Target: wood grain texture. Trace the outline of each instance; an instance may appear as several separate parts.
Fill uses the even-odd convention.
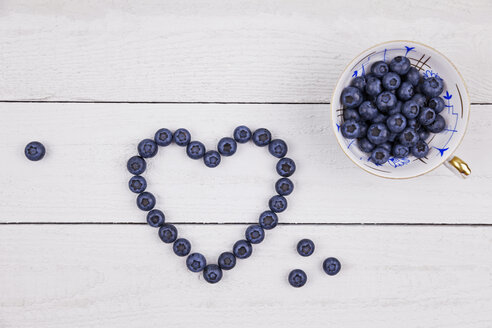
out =
[[[284,226],[268,232],[264,242],[256,246],[252,257],[240,261],[235,269],[225,273],[223,280],[216,285],[208,285],[199,274],[188,272],[182,258],[175,257],[170,247],[159,240],[155,229],[144,226],[0,226],[0,324],[3,328],[46,327],[150,327],[164,324],[170,327],[218,327],[291,327],[362,326],[428,328],[452,327],[487,328],[492,321],[492,282],[490,249],[492,245],[492,229],[415,227],[356,227]],[[179,230],[193,242],[197,249],[213,259],[219,252],[230,248],[234,240],[240,237],[245,226],[200,226],[180,225]],[[316,252],[310,258],[301,258],[293,248],[301,237],[311,237],[316,243]],[[296,290],[288,285],[286,277],[293,268],[302,268],[308,273],[308,284]],[[337,276],[329,277],[321,270],[321,262],[327,256],[336,256],[342,263],[342,270]]]
[[[203,141],[208,149],[215,148],[219,138],[231,135],[235,125],[246,124],[253,128],[268,127],[275,137],[283,138],[289,145],[289,155],[297,162],[297,170],[292,179],[296,186],[287,211],[281,215],[281,221],[290,223],[329,222],[452,223],[492,223],[492,183],[489,165],[492,160],[491,152],[482,150],[492,148],[492,142],[489,136],[492,106],[474,106],[469,131],[457,153],[471,165],[473,172],[468,180],[459,179],[445,167],[440,167],[422,178],[399,181],[378,178],[359,169],[341,151],[329,127],[329,105],[184,105],[140,104],[4,104],[0,105],[0,115],[5,123],[0,131],[0,152],[3,158],[0,173],[0,222],[34,222],[38,221],[61,222],[145,222],[144,215],[135,205],[135,195],[128,190],[127,183],[130,176],[126,169],[126,160],[136,154],[136,145],[142,139],[150,137],[161,127],[187,127],[194,138]],[[150,160],[147,172],[148,190],[156,194],[158,205],[172,222],[255,222],[260,213],[267,208],[267,201],[274,193],[274,183],[279,178],[274,168],[277,160],[265,150],[250,143],[241,146],[234,156],[224,159],[217,169],[206,168],[202,161],[189,160],[183,148],[173,145],[161,149],[156,157]],[[33,139],[38,139],[47,146],[47,156],[41,162],[30,162],[23,155],[24,146]]]
[[[1,59],[0,100],[139,101],[186,102],[328,102],[339,75],[343,69],[357,54],[376,43],[397,39],[407,39],[423,42],[441,51],[456,64],[468,84],[472,102],[492,102],[492,70],[488,69],[492,50],[491,2],[486,0],[474,1],[412,1],[395,5],[393,1],[233,1],[165,1],[155,0],[140,2],[97,0],[64,3],[57,0],[31,1],[5,0],[1,6],[0,33]]]

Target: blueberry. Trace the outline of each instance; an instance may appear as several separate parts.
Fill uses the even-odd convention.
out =
[[[372,121],[372,123],[381,123],[386,122],[386,121],[388,117],[388,116],[381,113],[379,113]]]
[[[196,160],[201,158],[204,157],[205,152],[205,148],[204,144],[198,141],[192,141],[186,146],[186,150],[188,157],[189,157]]]
[[[407,128],[410,128],[416,131],[420,128],[420,124],[418,123],[417,119],[407,119]]]
[[[35,141],[34,141],[27,144],[24,151],[25,155],[29,160],[34,161],[38,161],[42,159],[45,155],[46,151],[44,145],[39,142]]]
[[[392,142],[390,143],[394,142],[399,135],[399,133],[391,132],[388,138],[388,142]]]
[[[323,269],[325,272],[327,274],[331,276],[335,275],[339,272],[341,268],[341,264],[338,259],[332,257],[328,257],[330,258],[325,259],[323,263]]]
[[[294,188],[294,184],[293,183],[290,179],[286,178],[282,178],[278,180],[275,185],[275,189],[278,194],[282,196],[286,196],[291,194]]]
[[[344,119],[346,120],[350,120],[352,119],[356,121],[360,120],[360,116],[357,110],[355,109],[344,109],[343,114]]]
[[[154,210],[149,211],[147,215],[147,222],[150,226],[155,227],[159,227],[163,225],[165,221],[165,216],[163,212],[157,209],[152,209]]]
[[[410,62],[408,58],[403,56],[398,56],[394,58],[391,61],[389,66],[391,70],[392,71],[400,75],[404,75],[408,73],[411,67],[411,66]]]
[[[375,118],[378,114],[378,110],[376,106],[370,101],[365,101],[359,106],[358,110],[360,117],[364,120],[371,120]],[[345,113],[344,111],[344,115],[345,117]]]
[[[365,89],[366,84],[366,80],[364,76],[360,76],[353,78],[350,85],[357,88],[361,91],[364,91]]]
[[[133,156],[128,160],[127,164],[127,168],[130,173],[135,175],[139,175],[143,173],[144,172],[146,168],[146,164],[145,160],[141,157],[137,156]]]
[[[270,211],[265,211],[259,215],[259,223],[262,228],[266,230],[268,230],[272,229],[276,227],[278,223],[278,217],[274,212]]]
[[[393,72],[388,72],[390,73],[385,74],[382,79],[382,84],[383,88],[390,91],[398,89],[401,83],[401,79],[399,75]]]
[[[374,63],[373,63],[371,67],[371,73],[373,73],[376,77],[380,78],[384,76],[385,74],[389,72],[389,68],[387,64],[383,61],[378,61]]]
[[[415,146],[411,147],[411,152],[416,158],[420,158],[425,157],[428,153],[429,152],[429,148],[428,144],[424,141],[423,140],[419,140],[416,144]]]
[[[252,138],[254,143],[258,146],[263,147],[268,145],[271,141],[271,134],[269,130],[264,128],[261,128],[256,130],[253,134]]]
[[[345,109],[346,108],[356,108],[361,104],[364,99],[362,92],[358,88],[349,86],[349,87],[344,88],[341,94],[341,102]]]
[[[436,116],[435,121],[429,125],[426,126],[426,129],[431,132],[434,133],[439,133],[445,129],[446,125],[446,123],[443,117],[439,114],[437,115]]]
[[[381,165],[387,162],[390,156],[390,152],[385,148],[380,146],[373,150],[370,158],[372,162],[373,162],[376,164]]]
[[[392,144],[390,142],[386,142],[378,146],[379,147],[386,149],[389,152],[391,152],[392,148]]]
[[[377,96],[376,101],[376,105],[379,110],[384,113],[388,113],[387,112],[395,107],[397,102],[397,99],[395,95],[389,91],[385,91],[383,92]]]
[[[146,158],[154,157],[157,153],[158,149],[158,147],[154,140],[148,139],[143,139],[138,145],[138,151],[141,157]]]
[[[433,97],[435,98],[431,98],[428,102],[428,107],[434,110],[435,113],[437,114],[444,110],[445,106],[445,104],[444,100],[440,97]]]
[[[181,257],[186,256],[190,253],[191,249],[191,244],[187,239],[183,238],[179,238],[174,242],[173,246],[173,250],[176,255]]]
[[[219,153],[224,156],[230,156],[234,154],[236,152],[237,148],[237,144],[235,140],[231,138],[227,137],[221,139],[220,140],[217,147]]]
[[[402,109],[402,113],[405,117],[409,119],[413,119],[417,117],[418,116],[420,111],[420,107],[415,100],[407,100],[403,105]]]
[[[436,117],[436,113],[431,108],[425,107],[420,111],[420,113],[418,119],[419,123],[423,125],[429,125],[429,124],[433,123]]]
[[[411,99],[414,95],[415,94],[413,85],[411,83],[407,82],[402,82],[400,86],[397,91],[397,95],[399,99],[405,101]]]
[[[360,124],[359,122],[360,128],[360,132],[358,138],[361,138],[366,137],[368,128],[368,125],[366,123],[362,122]]]
[[[406,127],[407,121],[404,115],[398,113],[389,117],[387,120],[387,126],[390,131],[395,133],[399,133],[403,131]]]
[[[400,134],[399,141],[401,144],[407,147],[412,147],[416,144],[419,139],[419,135],[418,134],[414,129],[408,127]]]
[[[285,211],[285,210],[287,207],[287,201],[285,197],[278,195],[274,195],[276,196],[271,197],[269,201],[269,207],[273,212],[278,213]]]
[[[395,144],[393,147],[392,152],[393,156],[397,158],[403,158],[408,156],[409,152],[410,152],[409,147],[404,146],[400,144]]]
[[[149,211],[154,208],[155,204],[155,197],[150,192],[146,191],[143,191],[145,192],[139,194],[137,197],[137,207],[143,211]]]
[[[247,241],[248,241],[252,244],[256,244],[260,243],[264,240],[265,234],[265,233],[263,229],[260,225],[251,225],[246,229],[245,233],[245,237]]]
[[[420,93],[416,93],[412,98],[411,100],[415,101],[419,106],[420,107],[425,107],[427,103],[427,99],[426,96]]]
[[[145,178],[144,178],[140,176],[133,176],[129,181],[129,189],[133,192],[138,194],[146,190],[147,184]]]
[[[278,161],[276,166],[276,170],[279,175],[283,177],[289,177],[295,172],[296,168],[295,162],[292,159],[285,157]]]
[[[234,130],[233,134],[234,138],[237,142],[242,144],[247,142],[251,139],[252,135],[251,131],[248,127],[244,126],[239,126]]]
[[[403,103],[401,101],[397,101],[397,102],[394,108],[388,111],[388,113],[390,116],[398,113],[401,113],[403,105]]]
[[[212,284],[216,283],[220,281],[223,275],[221,268],[218,265],[214,264],[210,264],[206,266],[205,267],[203,271],[203,276],[206,281]]]
[[[268,144],[270,154],[271,154],[275,157],[280,158],[284,157],[287,153],[288,149],[287,145],[283,140],[279,139],[276,139],[271,141],[269,145]]]
[[[304,286],[307,281],[307,277],[306,273],[303,270],[297,269],[290,271],[288,278],[289,284],[294,287],[298,288]]]
[[[237,258],[241,259],[245,259],[251,256],[253,250],[252,247],[251,243],[246,240],[239,240],[234,244],[233,249],[233,253]]]
[[[154,140],[157,145],[162,146],[167,146],[171,143],[173,139],[173,135],[171,131],[165,128],[162,128],[155,133]]]
[[[365,91],[369,96],[371,96],[375,97],[383,91],[382,83],[380,79],[379,79],[375,76],[369,76],[365,78],[367,82],[366,84]]]
[[[206,266],[206,259],[202,254],[198,253],[192,253],[187,257],[186,262],[187,267],[190,271],[195,272],[199,272],[203,270]]]
[[[354,120],[346,120],[341,126],[340,130],[342,134],[345,138],[352,139],[357,138],[361,136],[361,130],[360,123]]]
[[[205,153],[203,158],[204,160],[205,165],[210,168],[214,168],[219,165],[221,161],[221,157],[219,153],[216,151],[210,150]]]
[[[235,267],[236,263],[236,258],[234,254],[230,252],[223,252],[223,253],[219,255],[218,262],[219,267],[223,270],[229,270]]]
[[[422,88],[422,92],[428,97],[433,98],[433,97],[437,97],[442,93],[444,88],[444,84],[443,80],[439,77],[435,76],[431,77],[427,77],[423,79],[421,87]]]
[[[177,238],[178,233],[176,228],[174,225],[168,224],[163,224],[159,229],[158,233],[161,240],[165,243],[173,243]]]
[[[414,86],[417,86],[419,83],[420,79],[420,75],[419,70],[414,67],[410,67],[410,68],[407,74],[406,75],[406,80]]]
[[[312,255],[315,249],[315,245],[313,241],[309,239],[303,239],[299,241],[297,245],[297,251],[299,254],[300,255],[306,257]]]
[[[366,138],[363,138],[358,140],[358,146],[360,150],[366,153],[370,153],[375,147],[376,146],[372,143]]]
[[[423,127],[422,127],[418,129],[417,132],[419,134],[419,138],[424,141],[429,138],[430,134],[429,131],[428,131]]]
[[[389,131],[385,124],[381,123],[375,123],[377,124],[373,124],[368,128],[367,137],[370,142],[377,145],[381,144],[387,141],[389,136]]]
[[[191,135],[189,131],[183,128],[179,128],[181,129],[176,130],[173,136],[173,139],[176,144],[183,147],[188,145],[190,143],[191,139]]]

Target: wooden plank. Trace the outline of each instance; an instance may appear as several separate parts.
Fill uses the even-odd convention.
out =
[[[379,327],[489,327],[492,320],[492,286],[490,250],[492,246],[492,230],[488,228],[422,227],[361,227],[283,226],[268,232],[265,242],[256,246],[252,257],[239,262],[235,269],[225,273],[223,280],[216,285],[206,284],[200,275],[188,272],[183,259],[175,257],[170,247],[159,241],[154,229],[144,226],[97,226],[93,225],[61,226],[5,226],[0,226],[0,279],[2,286],[0,296],[0,325],[5,328],[37,327],[42,328],[69,327],[149,327],[161,324],[172,327],[190,327],[199,323],[200,327],[259,327],[329,326],[356,327],[377,322]],[[198,226],[182,225],[178,228],[195,243],[196,248],[208,256],[230,248],[234,240],[241,237],[244,226]],[[302,268],[308,275],[308,284],[296,290],[288,285],[286,277],[292,268]],[[310,258],[302,258],[294,251],[295,243],[305,236],[316,242],[316,252]],[[335,277],[326,276],[320,266],[326,256],[337,256],[342,262],[342,271]]]
[[[0,222],[78,222],[145,222],[144,214],[136,208],[134,195],[127,188],[128,174],[125,161],[136,153],[136,145],[141,139],[153,136],[154,131],[162,127],[188,127],[195,139],[202,140],[208,148],[214,148],[221,136],[230,136],[235,125],[246,124],[253,128],[265,126],[289,144],[289,155],[297,162],[298,170],[292,178],[296,185],[294,194],[289,197],[289,208],[280,216],[283,222],[317,222],[492,223],[492,183],[489,164],[492,160],[492,153],[484,150],[492,148],[490,132],[492,106],[474,106],[469,131],[458,153],[471,164],[473,174],[469,180],[461,180],[443,166],[424,177],[401,181],[387,180],[373,176],[359,169],[343,154],[329,128],[329,105],[184,105],[140,104],[63,104],[1,103],[0,110],[3,124],[0,130],[0,152],[2,156],[0,175]],[[188,160],[183,148],[173,145],[160,151],[149,163],[148,175],[149,190],[156,195],[159,204],[172,222],[255,222],[259,213],[267,208],[267,202],[274,192],[273,186],[278,177],[275,171],[276,160],[265,150],[251,144],[241,146],[233,157],[225,158],[217,169],[206,168],[201,161]],[[23,155],[24,146],[31,140],[39,140],[45,143],[49,153],[41,162],[30,162]]]
[[[332,91],[343,68],[361,51],[383,41],[398,39],[409,39],[429,44],[447,55],[461,71],[468,84],[472,102],[492,102],[492,71],[487,69],[492,49],[491,2],[486,0],[473,1],[432,1],[418,0],[394,5],[394,1],[263,1],[237,1],[233,4],[221,1],[167,1],[153,0],[140,3],[104,0],[63,3],[57,0],[48,0],[37,3],[2,0],[2,18],[0,22],[1,66],[0,100],[37,100],[218,102],[329,102]]]

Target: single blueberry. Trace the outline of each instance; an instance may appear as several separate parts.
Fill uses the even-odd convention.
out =
[[[408,58],[403,56],[396,56],[396,57],[392,59],[389,66],[391,70],[392,71],[400,75],[404,75],[408,73],[411,67],[411,66],[410,62]]]
[[[372,143],[366,138],[363,138],[358,140],[358,146],[360,150],[366,153],[370,153],[375,147],[376,146]]]
[[[375,76],[369,76],[365,78],[367,82],[366,84],[365,91],[369,96],[375,97],[383,91],[382,83],[380,79]]]
[[[259,223],[262,228],[266,230],[268,230],[272,229],[276,227],[278,223],[278,217],[274,212],[270,211],[265,211],[259,215]]]
[[[375,118],[378,114],[379,113],[377,107],[370,101],[365,101],[359,106],[358,110],[360,117],[364,120],[371,120]]]
[[[155,205],[156,201],[154,195],[149,192],[141,192],[137,197],[136,203],[138,208],[144,211],[149,211],[153,209]]]
[[[360,125],[360,132],[358,138],[363,138],[367,136],[368,125],[364,122],[362,122],[358,125]]]
[[[387,121],[388,116],[381,113],[379,113],[372,121],[372,123],[383,123]]]
[[[372,124],[368,129],[367,133],[367,137],[370,142],[377,145],[381,144],[387,141],[389,137],[390,132],[389,131],[385,124],[381,123],[375,123],[377,124]]]
[[[419,140],[416,144],[415,146],[411,147],[411,152],[416,158],[420,158],[424,157],[428,154],[429,150],[429,147],[427,143],[423,140]]]
[[[387,113],[387,112],[395,107],[397,103],[397,100],[396,96],[391,92],[389,91],[385,91],[383,92],[377,96],[376,101],[376,105],[379,110],[383,113]]]
[[[285,197],[278,195],[274,195],[276,196],[271,197],[269,201],[269,207],[273,212],[278,213],[285,211],[285,210],[287,207],[287,201]]]
[[[434,110],[436,114],[437,114],[443,111],[445,107],[445,103],[443,99],[440,97],[433,97],[435,98],[431,98],[428,102],[428,107]]]
[[[347,108],[343,110],[343,116],[345,120],[349,120],[352,119],[357,121],[360,120],[360,116],[357,110],[355,109],[349,109]]]
[[[331,276],[335,275],[339,272],[341,268],[341,264],[339,260],[335,258],[332,257],[326,258],[323,263],[323,269],[325,272],[327,274]]]
[[[385,149],[389,152],[391,152],[392,148],[392,144],[390,142],[386,142],[377,146]]]
[[[375,148],[370,157],[371,161],[375,163],[376,164],[381,165],[387,162],[390,156],[390,152],[385,148],[380,146],[376,148]]]
[[[173,138],[173,134],[169,129],[163,128],[161,129],[160,129],[155,133],[154,140],[158,146],[167,146],[172,143]]]
[[[407,147],[413,147],[417,142],[420,139],[418,133],[413,129],[408,127],[400,134],[399,141],[402,145],[403,145]]]
[[[181,257],[186,256],[190,253],[191,249],[191,244],[187,239],[183,238],[179,238],[174,242],[173,246],[173,250],[176,255]]]
[[[359,89],[359,90],[363,92],[365,89],[366,84],[366,80],[364,76],[358,76],[351,80],[351,82],[350,85]]]
[[[231,156],[236,152],[237,148],[237,144],[235,140],[231,138],[227,137],[225,137],[221,139],[220,140],[217,147],[219,153],[224,156]]]
[[[410,67],[410,68],[407,74],[406,75],[406,81],[412,84],[414,87],[418,85],[420,80],[420,75],[419,70],[414,67]]]
[[[288,149],[287,145],[283,140],[279,139],[274,139],[276,140],[272,140],[268,146],[269,148],[269,152],[275,157],[280,158],[284,157],[287,153]]]
[[[403,158],[408,156],[409,152],[410,152],[409,147],[404,146],[400,144],[395,144],[393,147],[392,151],[392,155],[397,158]]]
[[[235,140],[239,143],[245,143],[249,141],[251,139],[252,135],[251,131],[248,127],[244,126],[239,126],[234,130],[233,135]]]
[[[427,103],[427,99],[426,96],[421,93],[416,93],[412,98],[411,100],[415,101],[419,106],[420,108],[425,107]]]
[[[407,82],[402,82],[400,86],[397,91],[397,95],[400,100],[405,101],[411,99],[414,95],[415,94],[413,85],[411,83]]]
[[[374,62],[371,67],[371,73],[373,73],[376,77],[380,78],[384,76],[385,74],[389,72],[389,68],[387,64],[383,61],[376,61],[378,62]]]
[[[260,225],[251,225],[246,229],[245,233],[245,237],[247,241],[248,241],[252,244],[256,244],[260,243],[264,240],[265,234],[265,233],[263,229]]]
[[[163,212],[157,209],[152,209],[154,210],[149,211],[147,215],[147,222],[150,226],[155,227],[159,227],[163,225],[165,221],[165,216]]]
[[[282,196],[286,196],[291,194],[294,188],[294,184],[293,183],[290,179],[286,178],[282,178],[278,180],[275,185],[275,189],[278,194]]]
[[[195,272],[199,272],[203,270],[206,266],[206,259],[202,254],[198,253],[192,253],[187,257],[186,262],[187,267],[190,271]]]
[[[203,276],[206,281],[212,284],[216,283],[220,281],[223,275],[222,270],[218,265],[214,264],[210,264],[206,266],[205,267],[203,271]]]
[[[43,144],[39,142],[35,141],[34,141],[27,144],[24,151],[25,155],[29,160],[34,161],[38,161],[42,159],[45,156],[46,150]]]
[[[356,108],[361,104],[364,99],[362,92],[358,88],[349,86],[349,87],[344,88],[341,94],[341,102],[345,109],[346,108]]]
[[[146,162],[142,157],[138,156],[133,156],[128,160],[127,164],[127,168],[130,173],[135,175],[139,175],[141,174],[145,171],[146,167]]]
[[[340,130],[342,134],[345,138],[352,139],[357,138],[361,136],[361,130],[360,123],[354,120],[347,120],[342,123]]]
[[[299,269],[295,269],[290,272],[288,278],[289,284],[294,287],[298,288],[304,286],[307,281],[307,276],[305,272],[303,270]]]
[[[183,128],[182,128],[175,130],[173,137],[173,141],[179,146],[185,147],[186,146],[190,143],[191,139],[191,135],[189,131]]]
[[[425,140],[429,138],[430,134],[429,131],[427,131],[424,127],[420,127],[417,131],[417,132],[419,135],[420,139],[425,141]]]
[[[216,151],[210,150],[205,153],[203,158],[204,160],[205,165],[210,168],[214,168],[219,165],[221,161],[221,157],[219,153]]]
[[[245,259],[251,256],[253,249],[251,243],[246,240],[239,240],[234,244],[233,249],[233,253],[237,258],[241,259]]]
[[[133,192],[138,194],[144,192],[147,186],[146,179],[140,176],[133,176],[129,181],[129,189]]]
[[[163,224],[159,229],[158,233],[161,240],[165,243],[173,243],[177,238],[178,233],[176,228],[174,225],[170,224]]]
[[[436,113],[431,108],[425,107],[420,111],[420,113],[418,119],[419,123],[423,125],[429,125],[429,124],[433,123],[436,117]]]
[[[261,128],[256,130],[253,134],[252,138],[254,143],[258,146],[263,147],[268,145],[271,141],[271,134],[269,130],[264,128]]]
[[[424,77],[424,78],[421,85],[422,91],[426,96],[432,98],[437,97],[442,93],[444,88],[444,84],[443,80],[439,77],[438,76],[435,76],[431,77]]]
[[[437,115],[436,116],[435,121],[431,124],[426,126],[426,129],[431,132],[434,133],[439,133],[445,129],[446,125],[445,119],[439,114]]]
[[[401,83],[401,79],[399,75],[393,72],[388,72],[390,73],[385,74],[382,79],[382,84],[383,88],[390,91],[398,89]]]
[[[407,124],[407,120],[404,115],[403,115],[399,113],[391,116],[387,119],[387,126],[390,131],[395,133],[399,133],[403,131],[405,128]]]
[[[186,151],[188,156],[191,158],[196,160],[202,158],[205,154],[205,149],[206,151],[204,144],[198,141],[191,141],[186,147]]]
[[[403,105],[404,104],[400,101],[397,101],[397,102],[394,108],[388,111],[388,115],[391,115],[389,116],[399,113],[401,113]]]
[[[223,270],[229,270],[235,267],[236,263],[236,258],[234,254],[230,252],[223,252],[223,253],[219,255],[218,262],[219,267]]]
[[[154,157],[157,153],[158,149],[158,147],[154,140],[150,139],[143,139],[138,145],[138,152],[141,157],[146,158]]]
[[[391,132],[388,138],[388,142],[389,142],[393,143],[399,135],[399,133]]]
[[[409,119],[413,119],[417,117],[418,116],[420,111],[420,107],[415,100],[407,100],[403,105],[402,109],[402,113],[405,117]]]
[[[315,249],[315,245],[313,241],[309,239],[303,239],[299,241],[297,245],[297,251],[299,254],[300,255],[306,257],[312,255]]]
[[[420,124],[418,123],[417,119],[407,119],[407,128],[410,128],[416,131],[420,128]]]
[[[283,177],[289,177],[295,172],[296,168],[295,162],[292,159],[285,157],[278,161],[276,166],[276,170],[279,175]]]

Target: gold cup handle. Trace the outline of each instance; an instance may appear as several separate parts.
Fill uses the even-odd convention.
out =
[[[463,160],[456,156],[455,156],[449,160],[445,163],[448,168],[463,178],[467,177],[471,174],[471,170],[467,163],[463,161]]]

